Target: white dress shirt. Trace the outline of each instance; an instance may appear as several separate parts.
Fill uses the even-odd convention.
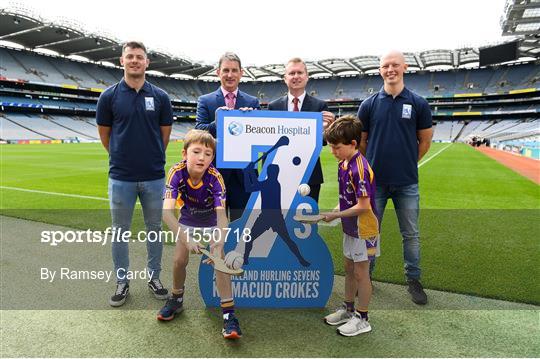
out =
[[[293,111],[294,109],[294,104],[293,102],[294,96],[290,94],[292,93],[288,93],[288,111]],[[305,90],[298,98],[299,99],[298,106],[299,111],[301,111],[302,105],[303,105],[306,94]]]

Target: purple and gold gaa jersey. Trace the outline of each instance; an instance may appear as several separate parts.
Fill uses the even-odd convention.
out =
[[[171,168],[168,174],[165,189],[164,199],[168,199],[172,198],[177,200],[177,205],[180,209],[181,215],[179,221],[180,224],[193,227],[213,227],[217,225],[216,207],[225,207],[225,197],[226,199],[225,187],[222,176],[214,166],[211,164],[204,174],[201,181],[197,185],[193,185],[188,173],[186,161],[184,160]]]
[[[375,181],[373,172],[367,160],[358,151],[347,164],[343,160],[338,163],[339,199],[340,211],[353,207],[357,202],[357,198],[366,197],[370,197],[371,210],[364,211],[357,217],[341,217],[343,232],[352,237],[364,239],[369,239],[379,234],[379,224],[376,216],[375,195]]]

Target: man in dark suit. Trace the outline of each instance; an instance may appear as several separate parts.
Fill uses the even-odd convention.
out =
[[[260,105],[257,98],[243,92],[238,89],[239,82],[243,75],[240,58],[236,54],[227,52],[220,58],[218,67],[217,74],[221,82],[220,88],[213,92],[199,97],[197,106],[196,123],[195,129],[207,130],[216,138],[216,125],[215,118],[216,110],[221,110],[238,109],[245,110],[260,109]],[[227,196],[226,201],[229,212],[229,217],[231,221],[240,218],[245,208],[250,195],[245,189],[242,170],[232,169],[218,169],[222,175],[225,183]]]
[[[302,59],[298,58],[294,58],[288,61],[285,69],[284,80],[288,88],[288,94],[270,103],[268,107],[269,110],[286,111],[299,111],[322,112],[323,115],[324,129],[335,120],[335,115],[328,111],[328,106],[325,102],[307,94],[305,90],[309,77],[306,65]],[[323,182],[323,175],[320,162],[320,159],[318,159],[312,174],[308,182],[311,189],[309,196],[318,202],[321,185]],[[323,142],[324,146],[327,143]]]

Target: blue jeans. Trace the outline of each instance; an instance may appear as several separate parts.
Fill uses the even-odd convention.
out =
[[[404,186],[377,185],[375,200],[377,208],[379,220],[379,224],[382,225],[383,216],[388,199],[392,198],[396,213],[402,238],[403,251],[405,274],[408,279],[415,279],[419,280],[421,275],[420,262],[420,254],[419,227],[418,223],[419,215],[419,191],[418,184],[413,184]],[[375,262],[373,259],[370,266],[370,273],[374,270]]]
[[[135,204],[138,196],[142,207],[145,225],[147,232],[154,231],[158,234],[161,229],[162,208],[163,202],[164,178],[156,180],[139,182],[134,182],[122,181],[109,178],[108,189],[110,204],[113,229],[121,233],[130,230]],[[114,268],[118,283],[127,282],[126,273],[129,267],[129,257],[128,242],[124,241],[112,241],[112,255]],[[151,279],[159,278],[161,267],[161,263],[163,244],[160,240],[152,241],[146,241],[147,253],[147,270],[151,275]]]

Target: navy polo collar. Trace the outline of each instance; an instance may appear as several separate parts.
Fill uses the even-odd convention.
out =
[[[410,97],[410,91],[406,88],[408,87],[404,87],[403,90],[395,97],[401,97],[406,99]],[[379,92],[380,96],[385,97],[392,97],[391,95],[385,92],[384,87],[385,86],[382,86]]]
[[[135,90],[132,88],[126,83],[124,78],[123,77],[119,84],[121,90],[124,91],[126,91]],[[142,87],[139,91],[139,92],[143,91],[142,92],[150,93],[150,85],[146,79]]]

